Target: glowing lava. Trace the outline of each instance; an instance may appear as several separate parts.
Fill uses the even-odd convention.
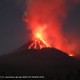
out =
[[[36,28],[35,32],[33,32],[34,35],[32,44],[29,46],[29,49],[41,49],[46,47],[50,47],[50,46],[45,39],[44,31],[46,27],[46,25],[39,25],[37,29]]]
[[[37,38],[36,37],[33,41],[33,42],[29,47],[29,49],[41,49],[47,47],[42,41]]]

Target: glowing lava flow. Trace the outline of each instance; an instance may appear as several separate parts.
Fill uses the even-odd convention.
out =
[[[29,47],[29,49],[41,49],[47,47],[42,41],[37,38],[35,38],[35,40],[33,42]]]

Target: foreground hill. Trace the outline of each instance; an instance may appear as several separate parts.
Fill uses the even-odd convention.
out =
[[[26,50],[26,45],[24,45],[24,46],[20,48],[12,53],[6,55],[0,56],[0,74],[3,75],[25,75],[29,76],[34,75],[42,75],[48,78],[56,78],[54,77],[59,78],[57,77],[61,78],[59,77],[67,78],[67,76],[69,77],[74,75],[71,74],[73,74],[77,75],[73,77],[75,78],[79,76],[78,75],[80,76],[79,74],[80,72],[79,73],[80,69],[80,61],[79,61],[76,59],[67,55],[67,54],[54,48],[45,48],[40,50],[30,49],[31,50],[27,49]]]

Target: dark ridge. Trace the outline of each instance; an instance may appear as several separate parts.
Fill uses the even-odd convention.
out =
[[[60,75],[64,77],[64,76],[68,77],[66,76],[71,74],[69,73],[74,73],[74,74],[78,72],[79,72],[80,68],[80,61],[74,58],[69,56],[65,53],[61,51],[54,48],[44,48],[40,50],[33,49],[29,49],[25,48],[28,46],[26,45],[23,46],[11,53],[6,55],[0,56],[0,75],[3,71],[5,74],[6,75],[11,75],[11,73],[14,73],[16,75],[28,75],[26,76],[30,75],[28,76],[35,75],[42,75],[46,77],[47,78],[53,78],[57,76],[61,76]],[[58,79],[53,79],[56,80]]]

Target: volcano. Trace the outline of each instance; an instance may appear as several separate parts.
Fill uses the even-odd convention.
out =
[[[23,75],[28,76],[34,76],[34,75],[36,76],[41,75],[45,77],[46,78],[50,78],[48,79],[53,78],[55,80],[59,80],[56,78],[67,78],[67,74],[69,76],[71,76],[72,72],[73,74],[78,73],[79,73],[80,69],[80,61],[74,58],[67,55],[67,53],[65,53],[59,50],[54,48],[46,47],[46,45],[42,42],[39,40],[38,40],[36,48],[38,49],[35,49],[35,47],[34,49],[35,44],[34,41],[30,41],[26,44],[9,54],[0,56],[0,75],[14,75],[18,76],[18,75],[22,76],[20,75],[25,76]],[[40,46],[38,42],[41,42],[39,43],[45,47],[41,48],[40,47]],[[34,44],[33,46],[30,46],[32,47],[29,46],[33,44]],[[77,74],[76,76],[78,77]],[[28,48],[30,47],[30,49]]]

